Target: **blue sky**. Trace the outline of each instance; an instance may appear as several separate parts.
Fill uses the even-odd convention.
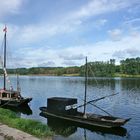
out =
[[[54,66],[66,66],[83,65],[85,56],[87,56],[89,61],[106,61],[110,59],[116,59],[116,63],[123,59],[127,58],[136,57],[140,57],[140,0],[71,0],[0,0],[0,39],[1,45],[3,38],[3,28],[6,23],[8,30],[7,34],[8,46],[9,55],[10,55],[12,63],[10,61],[9,67],[21,67]]]

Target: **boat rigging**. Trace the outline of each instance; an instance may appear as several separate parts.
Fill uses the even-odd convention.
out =
[[[17,82],[17,90],[14,90],[12,85],[11,84],[10,80],[7,73],[6,66],[7,58],[6,60],[7,55],[6,57],[7,53],[7,27],[5,26],[4,30],[3,28],[4,36],[4,54],[3,59],[2,61],[2,57],[0,57],[0,61],[3,69],[3,89],[0,89],[0,107],[7,106],[12,106],[16,107],[26,105],[32,100],[32,98],[28,98],[22,97],[19,88],[18,90],[19,84],[19,82]],[[6,81],[10,86],[10,87],[8,90],[6,86]]]

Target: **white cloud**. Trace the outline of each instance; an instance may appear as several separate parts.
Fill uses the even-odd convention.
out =
[[[59,23],[55,25],[56,24],[51,24],[39,23],[41,24],[27,25],[23,26],[23,27],[12,25],[11,24],[7,25],[8,27],[8,39],[11,40],[9,41],[14,43],[15,41],[13,41],[16,40],[16,44],[16,45],[20,46],[20,44],[24,45],[40,42],[42,42],[42,40],[45,40],[59,34],[59,36],[64,34],[65,33],[69,33],[73,31],[74,30],[74,26],[72,26],[69,24],[65,24],[65,23],[63,24]],[[2,36],[3,33],[1,31],[0,35]],[[3,25],[0,27],[4,27],[4,24],[0,24]],[[12,39],[14,38],[14,40]]]
[[[140,49],[131,48],[127,48],[129,49],[119,50],[114,52],[112,56],[118,59],[121,59],[133,57],[139,57],[140,55]]]
[[[106,61],[112,58],[119,60],[123,58],[130,57],[138,57],[140,54],[140,47],[139,49],[140,43],[140,35],[138,36],[133,36],[129,35],[122,38],[118,41],[117,42],[115,41],[110,40],[102,41],[96,43],[84,45],[74,46],[72,46],[65,48],[54,49],[50,47],[50,49],[49,49],[44,46],[37,49],[35,48],[27,48],[25,49],[21,48],[18,51],[20,55],[21,56],[19,57],[24,56],[22,61],[17,59],[17,60],[20,64],[21,62],[23,66],[29,67],[36,66],[40,65],[40,62],[42,62],[42,64],[49,64],[48,62],[53,62],[55,63],[50,63],[56,66],[60,66],[77,65],[82,65],[84,62],[84,56],[88,56],[88,60],[91,61]]]
[[[130,48],[126,50],[126,52],[129,56],[130,57],[140,56],[140,48],[139,50],[134,48]]]
[[[122,30],[118,29],[112,29],[114,30],[109,30],[108,32],[111,38],[115,41],[117,41],[121,39],[122,34]]]
[[[122,24],[123,28],[125,28],[127,30],[129,30],[134,33],[136,34],[137,31],[140,31],[140,18],[132,18],[130,19],[126,19],[128,20],[124,21],[123,26]]]
[[[107,23],[107,19],[99,19],[101,20],[97,20],[96,23],[96,27],[99,27],[100,29],[100,27],[105,25]]]
[[[46,62],[43,63],[39,64],[38,63],[38,67],[55,67],[56,66],[55,63],[56,62],[50,61]]]
[[[100,14],[104,14],[108,12],[117,11],[123,8],[130,7],[131,7],[132,4],[137,2],[138,1],[133,1],[135,2],[129,0],[123,1],[118,0],[114,1],[102,0],[90,0],[88,3],[79,8],[77,8],[77,10],[69,12],[71,14],[65,14],[64,17],[62,15],[61,20],[60,20],[54,23],[50,23],[45,21],[43,21],[39,23],[26,25],[22,27],[14,27],[17,29],[16,32],[15,36],[18,35],[16,40],[20,43],[19,44],[23,43],[24,42],[25,44],[35,42],[40,40],[40,41],[46,38],[54,36],[59,34],[60,35],[65,33],[69,33],[74,32],[74,31],[79,29],[80,25],[82,25],[82,21],[89,17],[92,17]],[[102,26],[108,21],[105,19],[100,19],[95,22],[96,26],[95,24],[96,27]],[[22,0],[20,0],[19,4],[16,5],[19,5],[14,7],[19,7],[22,2]],[[19,0],[14,0],[15,2],[15,3]],[[83,28],[80,28],[80,30],[83,30]],[[17,9],[19,8],[14,8]]]
[[[132,18],[134,19],[130,19],[124,22],[126,24],[132,24],[138,22],[140,22],[140,18]]]
[[[60,56],[60,58],[63,58],[64,60],[80,60],[86,57],[83,54],[76,54],[75,56],[74,54],[69,54],[69,52],[67,54],[65,53],[64,54],[61,54],[59,55]],[[69,54],[69,55],[68,54]]]
[[[48,46],[43,42],[45,39],[46,43],[48,39],[56,35],[63,37],[67,33],[73,33],[73,36],[75,36],[75,31],[81,32],[84,34],[81,30],[84,30],[84,28],[81,28],[78,30],[81,25],[82,25],[84,21],[91,17],[95,17],[99,15],[108,13],[118,11],[124,8],[129,8],[135,3],[140,2],[135,0],[136,1],[124,0],[126,1],[118,0],[113,1],[109,0],[91,0],[81,7],[77,7],[75,11],[71,11],[68,15],[67,13],[58,21],[53,23],[49,23],[49,21],[44,21],[33,24],[23,25],[25,26],[20,26],[9,24],[8,27],[8,36],[9,42],[16,45],[14,51],[21,57],[15,61],[18,64],[27,67],[49,64],[51,62],[55,62],[56,66],[64,66],[69,64],[66,60],[72,60],[71,63],[72,65],[74,60],[78,61],[74,64],[81,64],[84,63],[82,59],[84,56],[88,56],[91,61],[100,60],[107,60],[111,58],[115,52],[119,51],[122,52],[129,49],[134,48],[139,51],[140,41],[139,31],[135,30],[135,34],[124,36],[123,28],[119,29],[119,27],[115,27],[115,29],[108,31],[112,39],[111,41],[110,39],[103,41],[99,41],[96,43],[87,43],[87,45],[82,44],[77,46],[75,45],[71,46],[67,46],[67,48],[61,48],[57,49],[52,46]],[[19,12],[23,0],[7,0],[1,1],[0,10],[0,17],[9,14],[14,14]],[[94,26],[99,27],[104,26],[109,20],[104,18],[100,19],[95,19]],[[137,22],[140,20],[139,19],[135,20],[129,21],[125,24]],[[7,7],[10,7],[6,10],[2,7],[6,6],[5,2],[8,2]],[[33,46],[33,44],[39,44],[38,48]],[[1,23],[2,26],[5,25]],[[82,39],[78,41],[80,42],[82,40]],[[122,56],[120,52],[120,57]]]
[[[67,66],[75,66],[79,65],[79,63],[75,61],[69,60],[70,61],[65,61],[65,59],[62,63],[62,65]]]
[[[13,39],[16,40],[16,45],[20,46],[20,44],[30,44],[40,42],[56,35],[63,35],[66,33],[73,33],[76,31],[81,31],[85,29],[79,27],[82,25],[82,21],[89,17],[98,15],[113,11],[116,11],[120,9],[125,8],[130,6],[131,8],[132,3],[136,3],[138,1],[134,1],[134,2],[129,0],[123,1],[118,0],[114,1],[102,0],[91,0],[84,5],[79,8],[77,6],[77,10],[69,12],[71,14],[64,14],[64,18],[62,15],[62,19],[54,23],[50,23],[45,21],[43,21],[39,23],[32,24],[21,26],[12,25],[8,25],[8,32],[10,43]],[[9,6],[9,10],[5,11],[1,10],[3,14],[1,15],[7,14],[13,11],[18,11],[21,6],[23,2],[23,0],[5,0],[5,2],[2,2],[2,4],[0,8],[5,6],[7,2]],[[119,36],[121,35],[121,32],[119,32],[119,29],[117,29],[113,31],[109,31],[109,33],[113,38],[114,39],[119,40]],[[104,25],[107,21],[108,20],[103,18],[98,20],[94,23],[97,29]],[[80,30],[77,29],[81,28],[80,29]]]
[[[0,0],[0,18],[2,18],[8,14],[17,14],[19,11],[19,9],[23,3],[23,0]]]
[[[84,7],[79,8],[79,10],[73,12],[71,16],[72,18],[77,19],[84,18],[97,15],[102,14],[109,12],[117,11],[124,8],[130,7],[133,5],[131,4],[138,3],[140,2],[138,1],[134,0],[136,1],[127,0],[123,1],[119,0],[112,1],[108,0],[90,0],[90,2],[86,5],[82,6]]]

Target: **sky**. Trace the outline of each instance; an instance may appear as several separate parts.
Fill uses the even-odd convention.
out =
[[[107,61],[111,59],[115,59],[117,65],[119,61],[128,58],[133,58],[140,57],[140,0],[0,0],[0,54],[2,55],[3,36],[4,36],[3,28],[7,25],[7,43],[8,61],[9,67],[54,67],[61,66],[65,67],[72,66],[79,66],[85,64],[85,57],[87,56],[89,61]]]

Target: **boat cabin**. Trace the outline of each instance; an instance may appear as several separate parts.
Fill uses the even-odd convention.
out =
[[[48,98],[47,101],[47,107],[48,111],[61,114],[69,114],[73,115],[77,113],[77,107],[76,109],[77,105],[77,99],[75,98],[70,98],[56,97],[51,97],[53,98]]]
[[[19,98],[19,94],[20,95],[18,91],[6,90],[1,89],[0,92],[0,98],[16,98],[14,99]]]

